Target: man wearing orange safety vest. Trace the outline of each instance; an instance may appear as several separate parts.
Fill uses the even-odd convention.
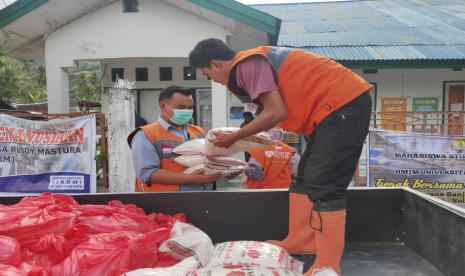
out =
[[[129,135],[128,142],[131,148],[132,152],[133,161],[137,177],[136,182],[136,192],[165,192],[207,190],[211,190],[212,186],[211,183],[221,178],[221,174],[209,175],[204,175],[202,171],[198,171],[187,175],[182,173],[186,168],[174,161],[176,155],[171,151],[179,145],[190,140],[204,138],[204,132],[202,128],[187,123],[192,119],[193,109],[193,98],[191,94],[191,90],[179,86],[171,85],[162,90],[159,96],[159,106],[161,115],[156,122],[139,128]]]
[[[310,136],[307,146],[300,162],[295,184],[291,185],[289,197],[289,235],[282,241],[268,241],[271,243],[282,246],[292,253],[311,253],[316,254],[315,262],[305,275],[311,275],[327,269],[340,273],[340,262],[344,247],[346,209],[345,202],[345,193],[354,173],[367,134],[371,112],[370,84],[350,70],[332,60],[307,51],[281,47],[263,46],[236,53],[220,40],[212,38],[200,41],[191,52],[189,56],[191,66],[199,68],[214,81],[224,85],[243,102],[255,102],[259,107],[259,115],[249,124],[234,133],[218,133],[212,142],[218,146],[227,148],[240,139],[271,128],[277,125],[284,130]]]
[[[250,168],[245,173],[247,177],[246,183],[247,189],[282,189],[289,188],[293,175],[296,175],[297,169],[297,165],[300,160],[300,158],[295,149],[277,140],[276,144],[268,147],[260,148],[250,151],[251,157],[249,161]]]

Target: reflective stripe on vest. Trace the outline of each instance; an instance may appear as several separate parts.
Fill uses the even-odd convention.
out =
[[[155,147],[160,159],[160,168],[168,170],[172,172],[180,172],[184,171],[185,167],[175,162],[174,159],[177,155],[172,152],[174,148],[185,142],[182,138],[173,134],[167,130],[157,121],[157,122],[141,127],[148,139]],[[154,183],[148,184],[143,183],[138,177],[136,180],[136,191],[145,192],[160,192],[179,191],[179,185],[171,185]],[[190,140],[204,138],[204,133],[202,128],[191,125],[187,125],[187,132]]]
[[[317,124],[330,114],[370,89],[371,85],[355,73],[332,60],[307,51],[281,47],[263,46],[237,53],[232,64],[228,79],[228,89],[244,102],[250,102],[251,100],[246,91],[239,87],[236,80],[236,72],[238,63],[252,56],[261,56],[267,59],[273,69],[280,93],[287,110],[288,118],[277,125],[288,131],[310,135]]]

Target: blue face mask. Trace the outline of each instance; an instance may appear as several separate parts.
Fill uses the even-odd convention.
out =
[[[173,109],[173,116],[170,118],[172,122],[173,122],[178,125],[186,125],[192,118],[193,113],[193,109]]]

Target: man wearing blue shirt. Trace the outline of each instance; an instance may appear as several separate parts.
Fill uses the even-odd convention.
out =
[[[173,161],[176,156],[172,151],[177,146],[187,141],[204,137],[204,132],[202,128],[187,123],[192,119],[193,109],[193,98],[190,89],[172,85],[167,87],[161,91],[159,98],[159,105],[161,114],[157,121],[153,123],[137,129],[128,137],[128,142],[132,150],[132,156],[137,178],[136,191],[141,192],[161,192],[212,190],[211,183],[221,178],[221,174],[209,175],[205,175],[202,171],[198,171],[191,174],[183,174],[185,167]]]

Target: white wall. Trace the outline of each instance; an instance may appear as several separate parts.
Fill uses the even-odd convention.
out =
[[[225,28],[207,21],[185,11],[170,5],[163,1],[140,0],[138,13],[122,13],[122,1],[116,1],[53,32],[46,38],[45,47],[47,74],[47,84],[48,98],[50,102],[49,111],[54,112],[66,112],[66,102],[68,93],[61,68],[73,67],[76,60],[97,60],[117,58],[140,57],[187,57],[189,52],[198,41],[205,38],[216,37],[225,40],[228,32]]]
[[[409,111],[411,107],[411,97],[440,97],[440,103],[439,108],[442,109],[443,85],[444,81],[465,81],[465,71],[452,71],[452,69],[380,69],[377,74],[363,74],[361,70],[354,70],[360,75],[370,82],[377,83],[377,111],[380,111],[381,105],[381,97],[408,97],[409,102],[408,105]]]
[[[214,37],[226,39],[226,30],[220,26],[204,20],[185,11],[172,6],[162,1],[140,0],[138,13],[123,13],[121,1],[117,1],[107,6],[77,20],[68,25],[61,28],[50,35],[46,41],[46,55],[60,56],[65,64],[75,60],[138,57],[187,57],[189,52],[200,39]]]
[[[211,87],[211,81],[199,70],[196,71],[196,80],[183,80],[183,70],[184,66],[189,66],[188,58],[134,58],[130,59],[114,59],[101,61],[105,67],[104,70],[105,72],[103,82],[104,87],[112,87],[111,76],[111,68],[124,68],[125,77],[131,81],[135,81],[135,68],[142,67],[148,68],[148,81],[142,81],[136,82],[136,89],[162,89],[169,85],[173,84],[193,88],[204,88]],[[159,81],[159,67],[172,67],[173,81]]]

